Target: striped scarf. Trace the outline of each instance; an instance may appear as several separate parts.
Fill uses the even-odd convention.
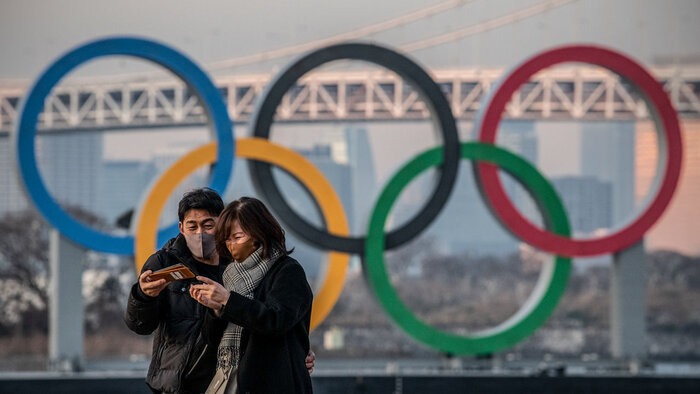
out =
[[[262,258],[262,247],[260,247],[242,262],[232,262],[226,268],[223,274],[223,279],[224,285],[227,290],[235,292],[252,300],[254,291],[269,269],[282,254],[279,250],[272,250],[268,259]],[[237,369],[240,356],[240,344],[242,327],[231,322],[230,321],[225,330],[221,341],[218,348],[217,359],[217,368],[222,368],[227,369],[231,367]]]

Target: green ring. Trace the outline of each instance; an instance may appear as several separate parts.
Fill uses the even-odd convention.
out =
[[[369,224],[365,255],[367,277],[380,303],[387,313],[401,328],[418,341],[443,352],[455,354],[487,354],[509,347],[529,336],[548,319],[564,293],[571,271],[571,258],[557,256],[554,262],[550,261],[544,264],[538,281],[532,294],[515,314],[496,327],[463,336],[441,331],[419,320],[401,300],[391,284],[384,261],[385,227],[389,213],[404,187],[425,170],[442,163],[442,149],[438,147],[418,155],[398,171],[383,190],[373,210]],[[489,162],[506,171],[526,188],[543,214],[546,228],[560,235],[570,236],[570,228],[567,216],[560,199],[550,183],[528,162],[516,155],[493,145],[469,142],[461,144],[461,158]]]

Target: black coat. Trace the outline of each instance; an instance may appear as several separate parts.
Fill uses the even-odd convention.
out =
[[[214,318],[214,323],[209,326],[213,331],[209,336],[217,345],[227,323],[232,322],[242,327],[239,367],[237,371],[238,393],[312,393],[311,379],[305,365],[305,359],[309,351],[309,328],[313,296],[302,267],[296,260],[285,255],[273,264],[254,292],[253,300],[232,291],[220,318]],[[211,312],[209,318],[214,316]]]
[[[157,297],[150,297],[142,292],[138,283],[133,286],[129,296],[125,318],[126,325],[137,334],[148,335],[154,332],[152,358],[147,375],[146,382],[154,391],[183,393],[192,392],[203,392],[210,383],[216,368],[216,347],[207,344],[212,340],[206,336],[211,330],[206,325],[207,308],[200,304],[189,295],[189,286],[195,279],[172,281]],[[181,234],[167,242],[162,249],[150,256],[144,265],[142,271],[149,270],[155,271],[177,263],[184,264],[197,275],[203,275],[220,283],[224,267],[223,263],[217,267],[207,266],[194,260]]]

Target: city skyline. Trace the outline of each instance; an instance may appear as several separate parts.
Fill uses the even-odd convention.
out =
[[[610,184],[614,201],[615,190],[625,190],[622,204],[629,209],[611,217],[610,227],[620,227],[637,215],[650,186],[648,180],[656,166],[654,156],[644,152],[655,152],[654,138],[643,137],[654,131],[641,129],[630,122],[593,123],[588,122],[568,122],[568,128],[562,128],[562,123],[506,121],[499,140],[499,144],[520,154],[538,167],[556,185],[557,179],[564,177],[592,177]],[[109,133],[72,133],[39,137],[38,150],[41,170],[49,189],[59,201],[82,206],[111,221],[139,203],[142,193],[170,163],[208,138],[206,128],[197,128],[196,132],[180,131],[165,143],[159,136],[163,131],[152,132],[155,146],[130,142],[136,152],[140,149],[150,152],[146,159],[135,160],[133,155],[120,159],[109,149],[114,148],[114,137],[130,139],[137,135],[134,131]],[[311,150],[326,146],[334,162],[349,165],[372,163],[360,183],[384,184],[392,173],[409,158],[438,141],[425,131],[431,128],[419,123],[402,128],[403,138],[415,141],[414,150],[386,158],[390,139],[396,138],[396,127],[368,122],[365,126],[319,125],[277,125],[273,134],[274,141],[310,156]],[[491,221],[493,230],[469,235],[469,228],[456,242],[468,245],[487,241],[484,237],[511,244],[510,249],[517,249],[517,241],[501,230],[476,194],[468,169],[464,164],[452,200],[473,201],[470,208],[459,206],[458,210],[446,215],[458,218],[472,211],[483,220]],[[351,218],[352,233],[362,235],[369,211],[376,200],[379,189],[372,187],[343,202],[351,211],[356,203],[363,207]],[[233,186],[227,192],[227,199],[236,198],[242,192],[253,193],[243,161],[237,160]],[[396,207],[396,218],[411,217],[425,199],[432,186],[424,186],[421,193],[404,201],[409,203],[408,208]],[[15,186],[4,188],[7,198],[0,207],[2,213],[27,207]],[[362,154],[351,154],[345,140],[350,130],[361,130],[367,145]],[[89,168],[96,181],[82,181],[83,186],[70,188],[72,176]],[[205,171],[201,169],[195,177],[182,185],[180,191],[205,183]],[[177,198],[175,194],[164,210],[161,223],[172,221]],[[321,169],[338,191],[350,185],[345,181],[338,181],[331,170],[325,169]],[[569,156],[568,168],[564,169],[546,158],[552,154]],[[519,202],[520,209],[535,223],[539,223],[538,214],[525,202]],[[109,169],[118,167],[130,168],[128,179],[110,176]],[[649,242],[652,247],[674,245],[674,235],[663,235],[657,231],[654,237],[668,239],[663,243]],[[681,251],[697,253],[692,241],[685,240]],[[66,137],[89,142],[91,148],[67,142]],[[462,141],[473,138],[467,126],[462,125]],[[651,162],[644,171],[638,170],[645,156]],[[689,145],[689,163],[695,163],[693,145]],[[15,183],[15,177],[0,179],[6,186]],[[615,168],[610,160],[622,161],[620,169],[612,172]],[[517,189],[508,188],[516,201],[520,200]],[[563,145],[558,143],[555,134],[561,139],[576,142]],[[689,176],[695,174],[693,167],[685,166]],[[574,229],[580,236],[590,229]],[[666,225],[665,233],[673,234],[673,229]],[[445,250],[456,253],[455,244]],[[238,127],[237,134],[245,134],[246,130]],[[624,155],[618,152],[623,145],[626,149]],[[46,144],[58,138],[59,144]],[[80,154],[86,151],[96,151],[90,155]],[[508,130],[518,124],[527,126]],[[361,160],[368,155],[372,160]],[[3,168],[13,163],[6,161]],[[5,169],[4,175],[13,172]],[[630,175],[637,181],[629,181]]]
[[[183,3],[159,1],[143,3],[130,0],[117,6],[112,4],[84,4],[73,1],[46,4],[30,1],[17,3],[1,2],[0,47],[6,59],[0,66],[0,85],[26,86],[53,60],[68,50],[89,40],[112,35],[137,35],[161,41],[185,53],[212,76],[251,74],[274,74],[306,50],[304,45],[359,32],[385,22],[392,27],[357,36],[357,39],[397,48],[429,70],[459,68],[491,68],[508,70],[538,52],[554,46],[575,43],[600,44],[623,52],[650,68],[700,64],[700,26],[692,22],[692,15],[700,14],[700,3],[688,0],[665,4],[651,0],[611,2],[600,0],[566,2],[526,17],[518,17],[522,11],[543,4],[538,0],[490,2],[476,0],[456,2],[440,12],[429,13],[430,7],[445,4],[437,0],[427,3],[416,0],[375,3],[362,0],[350,4],[313,1],[302,4],[274,3],[280,13],[270,13],[267,6],[255,3],[237,4],[217,3],[191,14]],[[583,175],[588,174],[582,159],[592,154],[583,151],[611,149],[595,142],[590,149],[582,148],[596,131],[586,134],[582,128],[597,128],[596,122],[581,123],[553,120],[534,124],[538,147],[537,167],[549,178]],[[419,152],[440,144],[426,122],[397,123],[393,126],[368,122],[358,124],[369,128],[370,147],[392,147],[373,150],[376,185],[383,185],[398,167]],[[164,138],[191,147],[211,140],[204,127],[167,131],[134,130],[104,133],[103,153],[106,161],[149,161]],[[130,58],[118,57],[94,61],[66,77],[114,76],[160,69]],[[282,125],[272,138],[286,147],[298,142],[307,148],[345,127],[341,124],[305,124],[288,133]],[[621,212],[643,202],[638,191],[633,192],[631,204],[628,176],[607,179],[614,187],[627,189],[625,196],[614,195],[614,227],[624,225],[639,210],[638,206],[625,216]],[[222,66],[252,56],[295,47],[303,48],[284,55],[237,66]],[[415,45],[423,40],[466,29],[475,31],[440,43],[425,46]],[[15,208],[25,206],[16,188],[7,192],[3,206]],[[640,171],[639,156],[632,153],[633,164],[626,155],[623,174]],[[377,197],[377,189],[362,194],[362,205],[371,206]],[[473,134],[470,122],[461,121],[458,126],[463,136]],[[189,16],[187,29],[174,22],[183,11]],[[397,22],[402,15],[425,15],[409,22]],[[667,225],[664,234],[672,242],[676,226]],[[246,125],[236,125],[236,137],[247,135]],[[688,203],[675,203],[699,219]],[[5,171],[6,182],[16,185],[16,176]],[[511,18],[509,23],[488,25],[499,18]],[[7,146],[7,161],[11,152],[9,138],[0,145]],[[349,62],[339,68],[354,69],[359,65]],[[299,134],[301,128],[313,129],[312,133]],[[700,246],[685,248],[700,254]],[[537,215],[525,211],[536,223]],[[135,16],[129,5],[140,9]],[[33,12],[38,6],[45,11],[38,14]],[[691,190],[685,183],[681,190]]]

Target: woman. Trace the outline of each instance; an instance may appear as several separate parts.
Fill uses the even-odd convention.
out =
[[[228,204],[219,217],[216,228],[216,250],[230,262],[223,273],[224,286],[204,277],[197,277],[203,284],[191,286],[190,293],[197,301],[210,308],[212,322],[209,334],[211,345],[218,345],[217,372],[206,393],[312,393],[311,381],[304,361],[309,349],[309,329],[312,300],[313,296],[302,267],[296,260],[288,256],[292,251],[286,251],[284,231],[263,203],[255,198],[244,197]]]

